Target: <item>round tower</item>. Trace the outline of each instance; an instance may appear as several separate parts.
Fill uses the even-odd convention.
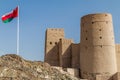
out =
[[[97,14],[90,14],[82,17],[81,22],[81,35],[80,52],[80,61],[81,77],[83,78],[87,78],[91,80],[93,80],[92,78],[96,76],[97,75],[102,75],[106,76],[110,75],[110,76],[117,72],[116,60],[115,51],[114,34],[112,21],[112,17],[111,14],[103,13],[99,13]]]

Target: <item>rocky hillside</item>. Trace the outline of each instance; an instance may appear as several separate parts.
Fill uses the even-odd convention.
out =
[[[0,80],[80,80],[66,73],[62,73],[56,69],[52,68],[51,66],[46,63],[38,61],[29,61],[24,59],[17,55],[13,54],[10,54],[2,56],[0,58]]]

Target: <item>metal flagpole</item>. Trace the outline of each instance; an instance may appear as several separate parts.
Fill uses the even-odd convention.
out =
[[[19,55],[19,5],[18,7],[18,13],[17,26],[17,55]]]

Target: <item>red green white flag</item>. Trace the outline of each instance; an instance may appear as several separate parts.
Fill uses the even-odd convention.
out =
[[[15,8],[15,9],[8,13],[2,16],[2,18],[1,18],[4,23],[7,23],[11,21],[15,18],[18,17],[18,7]]]

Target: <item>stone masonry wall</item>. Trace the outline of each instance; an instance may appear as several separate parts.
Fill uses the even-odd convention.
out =
[[[116,47],[116,51],[117,63],[117,69],[119,73],[120,71],[120,44],[116,44],[115,47]]]
[[[81,34],[80,51],[80,62],[81,76],[88,79],[93,80],[92,78],[99,74],[104,75],[112,75],[116,73],[117,72],[116,57],[115,50],[114,35],[112,21],[112,16],[110,14],[106,14],[106,13],[101,14],[97,13],[99,14],[90,14],[82,17],[81,22]]]
[[[79,59],[80,55],[80,44],[74,44],[73,42],[72,47],[72,68],[78,68],[79,70],[80,66],[79,63],[80,57]]]
[[[79,79],[81,80],[85,79],[86,80],[120,80],[120,57],[120,44],[115,44],[114,37],[114,32],[113,27],[112,18],[111,14],[103,13],[102,14],[98,13],[96,14],[90,14],[82,17],[81,20],[81,35],[80,40],[81,42],[77,44],[73,43],[73,40],[71,39],[66,39],[64,36],[64,29],[50,28],[46,30],[45,41],[45,59],[44,61],[48,63],[52,66],[58,67],[59,70],[60,68],[61,72],[63,69],[68,72],[73,73],[72,75],[78,76],[79,74],[78,72],[80,68],[80,77],[84,79]],[[117,72],[119,73],[116,73]]]
[[[46,32],[45,46],[45,62],[46,62],[53,66],[60,66],[59,63],[59,48],[58,43],[61,38],[64,38],[64,31],[65,30],[61,29],[49,28],[51,29],[47,29]]]
[[[59,43],[59,56],[60,62],[60,66],[63,67],[68,68],[66,67],[70,68],[71,67],[72,57],[72,46],[71,46],[73,42],[71,39],[61,39]]]

